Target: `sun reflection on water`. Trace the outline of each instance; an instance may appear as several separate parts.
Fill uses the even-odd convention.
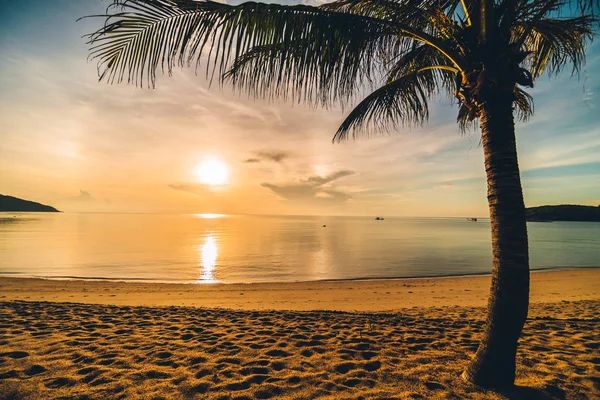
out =
[[[197,283],[213,283],[217,282],[214,277],[214,270],[218,254],[218,248],[217,243],[213,235],[206,236],[204,244],[200,247],[201,259],[201,275]]]

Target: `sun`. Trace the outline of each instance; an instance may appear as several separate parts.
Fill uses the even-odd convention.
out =
[[[226,184],[228,181],[228,169],[226,165],[222,162],[218,160],[214,159],[209,159],[202,162],[196,166],[194,172],[200,183],[201,183],[213,186]]]

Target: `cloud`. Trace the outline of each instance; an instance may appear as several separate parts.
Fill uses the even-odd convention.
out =
[[[353,175],[356,173],[354,171],[346,170],[341,170],[328,175],[326,177],[316,176],[312,176],[308,178],[305,182],[311,184],[315,186],[321,186],[343,177]]]
[[[341,170],[332,173],[323,177],[316,175],[294,183],[276,185],[269,183],[262,183],[261,186],[269,189],[278,196],[286,200],[295,201],[330,203],[339,203],[347,201],[351,198],[350,194],[341,190],[330,187],[324,187],[324,185],[331,183],[338,179],[355,174],[355,171]]]
[[[81,189],[78,195],[56,200],[56,204],[61,208],[66,211],[86,212],[91,211],[110,211],[112,208],[112,204],[110,200],[105,198],[103,199],[98,199],[89,192]]]
[[[289,157],[289,154],[285,152],[281,151],[261,151],[257,153],[257,155],[260,159],[272,161],[278,163],[282,163],[285,159]]]
[[[444,182],[439,185],[439,186],[443,188],[450,188],[454,187],[454,184],[449,182]]]
[[[339,190],[329,189],[316,189],[315,187],[304,184],[275,185],[267,183],[264,183],[260,185],[267,188],[274,193],[285,200],[296,201],[309,201],[344,202],[350,199],[352,197],[347,193]]]
[[[249,158],[243,161],[245,163],[259,163],[262,161],[272,161],[277,163],[282,164],[285,159],[290,157],[287,152],[281,151],[270,150],[261,151],[257,152],[255,157]]]
[[[65,201],[70,202],[85,203],[96,202],[96,200],[89,192],[81,189],[79,195],[67,198],[62,201]]]

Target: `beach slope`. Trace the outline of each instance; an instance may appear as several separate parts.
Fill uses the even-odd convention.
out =
[[[452,279],[306,283],[270,287],[276,293],[264,294],[260,310],[224,300],[225,309],[173,305],[181,303],[171,286],[97,282],[83,288],[81,282],[1,279],[0,328],[0,392],[4,398],[31,399],[143,398],[148,399],[297,399],[508,398],[600,398],[598,345],[600,341],[598,269],[533,274],[533,293],[530,314],[521,339],[516,388],[506,393],[488,392],[468,385],[459,378],[462,368],[476,349],[485,319],[484,299],[473,296],[489,284],[489,277],[455,278],[465,286],[443,288]],[[368,303],[361,312],[341,312],[332,306],[330,311],[307,311],[303,308],[321,304],[317,297],[310,300],[306,292],[316,291],[317,296],[345,291],[353,307],[359,308],[360,294],[375,289],[401,292],[412,304],[390,304],[384,291],[378,303]],[[245,297],[255,285],[244,285],[225,296]],[[441,290],[436,306],[431,304],[424,290]],[[142,305],[145,293],[154,293],[150,302],[164,301],[161,306]],[[95,296],[85,305],[73,293],[91,293]],[[42,292],[28,292],[31,302],[14,299],[35,287]],[[120,296],[125,299],[125,285],[131,293],[127,304],[115,305]],[[228,288],[200,287],[212,296]],[[551,283],[561,276],[562,289]],[[386,306],[394,311],[374,312]],[[459,287],[466,295],[454,295]],[[110,296],[118,285],[122,291]],[[68,283],[80,288],[67,290]],[[43,296],[53,301],[36,301]],[[171,299],[171,307],[161,296]],[[286,305],[303,311],[285,309]]]
[[[215,307],[249,310],[295,310],[380,311],[395,311],[410,307],[449,306],[460,306],[477,307],[487,305],[491,276],[475,276],[438,278],[304,282],[292,283],[237,284],[171,284],[128,282],[0,278],[0,301],[16,300],[89,303],[134,306],[174,306]],[[600,267],[568,270],[535,272],[531,274],[531,302],[553,302],[596,299],[600,298]]]

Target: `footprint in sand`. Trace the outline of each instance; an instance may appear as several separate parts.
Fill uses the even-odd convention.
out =
[[[189,359],[189,363],[192,367],[193,366],[203,363],[205,363],[209,360],[205,357],[200,356],[196,357],[193,357]]]
[[[265,353],[267,356],[276,357],[288,357],[291,355],[287,352],[282,350],[272,349],[274,350],[270,350]]]
[[[286,368],[288,368],[287,367],[286,363],[280,362],[272,362],[270,366],[271,366],[272,369],[276,371],[280,371]]]
[[[271,371],[269,368],[265,367],[244,367],[246,368],[242,368],[239,372],[240,374],[245,376],[252,375],[268,375]]]
[[[211,388],[212,385],[210,383],[206,382],[202,382],[196,385],[191,388],[191,392],[201,394],[207,393]]]
[[[19,373],[15,370],[11,370],[4,373],[0,373],[0,381],[6,379],[10,378],[14,378],[18,377]]]
[[[224,357],[215,361],[216,364],[230,364],[239,365],[241,364],[241,360],[238,358]]]
[[[361,353],[360,352],[361,357],[366,360],[370,360],[376,356],[377,356],[377,353],[372,351],[366,351]]]
[[[256,360],[253,360],[242,365],[245,367],[254,366],[267,366],[271,363],[269,360],[265,359],[260,359]]]
[[[195,378],[200,379],[206,376],[213,375],[213,371],[212,371],[208,369],[201,369],[194,374]]]
[[[90,384],[89,383],[93,381],[105,372],[107,371],[105,371],[94,368],[90,368],[90,372],[86,374],[87,375],[82,378],[82,382],[86,383]]]
[[[101,377],[88,383],[88,385],[93,386],[97,386],[102,385],[109,384],[114,382],[114,380],[109,378],[103,377]]]
[[[25,370],[23,371],[26,375],[31,376],[37,375],[43,373],[47,371],[48,370],[44,367],[36,364],[31,366]]]
[[[351,362],[348,362],[339,364],[335,367],[335,371],[338,373],[343,374],[345,374],[352,370],[356,369],[356,364]]]
[[[171,377],[171,374],[155,370],[150,370],[140,375],[142,378],[150,379],[166,379]]]
[[[31,354],[28,353],[23,351],[15,351],[11,352],[8,352],[0,354],[3,356],[7,356],[14,359],[19,359],[27,357]]]
[[[273,385],[264,385],[259,389],[255,392],[254,397],[257,399],[268,399],[273,398],[279,396],[283,392],[281,388],[277,386]]]
[[[47,381],[46,380],[45,386],[49,388],[55,389],[74,386],[77,382],[69,378],[61,377],[59,378],[51,379]]]
[[[363,367],[365,370],[370,371],[370,372],[375,371],[381,368],[381,362],[379,361],[372,361],[365,363]]]
[[[341,383],[345,386],[351,387],[362,386],[366,386],[372,388],[375,386],[375,381],[368,379],[351,378]]]
[[[427,388],[428,389],[433,391],[434,390],[439,390],[444,389],[446,388],[442,385],[438,383],[432,382],[426,382],[425,385]]]
[[[306,349],[301,352],[301,354],[302,356],[307,357],[311,357],[314,353],[313,351],[309,349]]]

